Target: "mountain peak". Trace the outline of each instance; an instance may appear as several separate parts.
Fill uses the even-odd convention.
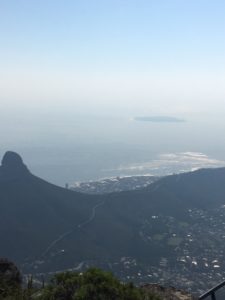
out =
[[[9,167],[14,167],[12,166],[16,167],[15,166],[17,167],[23,165],[23,161],[20,155],[15,152],[9,151],[7,151],[3,157],[2,162],[2,166]]]
[[[25,164],[24,164],[22,159],[20,155],[15,152],[11,151],[7,151],[4,155],[2,160],[2,164],[0,168],[0,175],[6,175],[6,177],[14,178],[25,174],[29,173],[29,171]]]

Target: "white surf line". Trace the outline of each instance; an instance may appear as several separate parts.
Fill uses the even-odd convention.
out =
[[[67,236],[73,233],[77,228],[80,229],[94,220],[96,216],[96,209],[101,206],[104,205],[105,201],[103,201],[99,203],[92,208],[91,216],[85,221],[79,224],[70,230],[64,233],[59,236],[53,241],[50,244],[43,252],[41,255],[41,257],[44,257],[55,245],[61,241]]]

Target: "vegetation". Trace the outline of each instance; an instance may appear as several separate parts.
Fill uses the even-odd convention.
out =
[[[128,284],[122,283],[110,273],[94,268],[92,268],[81,274],[69,272],[65,273],[58,274],[53,278],[52,283],[45,288],[42,295],[41,299],[45,300],[54,299],[59,300],[63,299],[74,300],[83,300],[87,299],[100,300],[105,300],[109,299],[116,300],[139,300],[144,299],[148,300],[159,299],[154,296],[147,294],[139,288],[135,287],[132,283]]]
[[[0,299],[16,299],[20,296],[21,292],[22,277],[18,269],[15,265],[15,264],[6,259],[0,259]]]
[[[131,283],[126,284],[121,282],[116,278],[110,272],[106,272],[96,268],[92,268],[83,273],[69,272],[56,274],[45,288],[39,289],[35,289],[32,285],[32,279],[28,283],[27,288],[23,289],[20,282],[3,280],[0,281],[0,299],[15,300],[28,300],[32,299],[47,300],[156,300],[160,299],[156,296],[136,287]]]

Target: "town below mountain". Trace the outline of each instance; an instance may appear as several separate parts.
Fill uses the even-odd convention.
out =
[[[222,241],[225,239],[224,231],[225,209],[225,168],[211,169],[204,169],[192,172],[168,176],[159,179],[135,190],[92,195],[76,192],[53,185],[33,175],[24,164],[21,157],[13,152],[7,152],[3,158],[0,170],[0,218],[1,222],[0,233],[1,244],[0,257],[6,257],[15,262],[24,274],[34,274],[35,278],[50,277],[56,272],[67,270],[82,272],[94,266],[112,272],[121,280],[125,282],[131,281],[136,284],[157,283],[164,286],[170,285],[198,295],[224,279],[225,259],[225,253]]]

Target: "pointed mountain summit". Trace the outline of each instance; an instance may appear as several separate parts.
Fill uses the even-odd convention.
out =
[[[71,230],[79,224],[86,220],[89,216],[93,207],[96,203],[98,199],[68,190],[47,182],[31,173],[23,162],[20,155],[11,151],[7,151],[4,156],[0,168],[0,236],[1,245],[0,257],[8,257],[17,262],[23,262],[28,257],[35,258],[39,258],[52,241],[62,234]]]
[[[7,166],[19,166],[23,165],[23,163],[22,159],[19,154],[15,153],[17,152],[7,151],[3,157],[2,161],[2,165]]]
[[[3,157],[2,162],[2,164],[0,168],[0,180],[6,180],[15,179],[22,176],[30,175],[30,173],[19,154],[18,154],[15,152],[11,151],[7,151]]]

